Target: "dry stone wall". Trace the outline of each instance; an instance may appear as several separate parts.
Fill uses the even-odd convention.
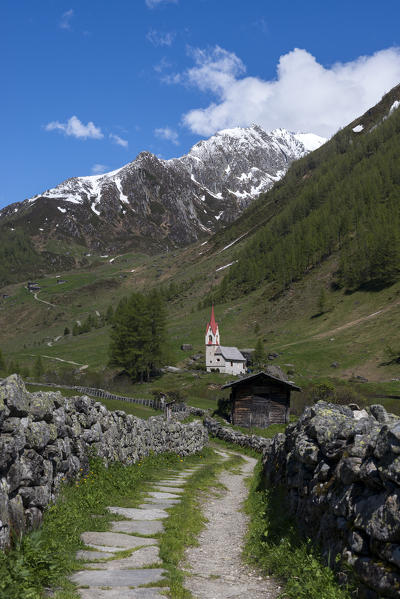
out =
[[[229,443],[233,443],[242,447],[248,448],[258,452],[265,452],[270,446],[272,442],[271,439],[269,439],[254,435],[247,435],[237,431],[229,427],[225,427],[217,420],[204,415],[203,423],[210,435],[219,438],[224,441]]]
[[[349,565],[360,582],[360,597],[374,599],[378,597],[400,598],[400,419],[387,413],[381,405],[371,406],[368,411],[319,402],[314,406],[307,408],[297,423],[288,426],[285,433],[275,436],[271,444],[264,452],[264,467],[268,485],[282,485],[287,489],[290,508],[304,532],[320,545],[327,561],[339,569],[339,575],[345,582]]]
[[[184,424],[157,417],[142,420],[122,411],[109,411],[100,403],[85,396],[65,398],[58,392],[27,392],[22,379],[15,374],[0,382],[0,549],[9,545],[11,530],[18,534],[40,524],[45,507],[55,499],[63,481],[75,478],[81,468],[86,469],[88,465],[88,454],[94,450],[105,462],[118,461],[128,465],[137,461],[150,453],[174,452],[184,456],[201,450],[207,442],[208,437],[206,429],[198,422]]]

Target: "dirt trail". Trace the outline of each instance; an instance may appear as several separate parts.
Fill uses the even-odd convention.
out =
[[[331,337],[337,333],[352,327],[366,321],[376,317],[389,311],[395,307],[400,305],[400,300],[399,300],[375,312],[346,323],[330,330],[325,332],[316,334],[298,341],[293,342],[279,346],[283,349],[295,345],[302,343],[310,339],[323,339],[329,337]]]
[[[38,292],[34,293],[34,299],[39,302],[46,304],[52,307],[56,307],[55,305],[51,303],[44,300],[38,298]]]
[[[185,582],[185,587],[190,590],[196,599],[242,599],[246,597],[253,599],[274,599],[279,596],[280,588],[275,580],[268,578],[264,578],[243,563],[241,557],[247,525],[247,518],[242,509],[242,504],[248,493],[244,480],[252,474],[256,462],[254,458],[243,456],[245,463],[242,467],[240,474],[224,471],[218,480],[227,488],[220,497],[208,497],[204,503],[204,514],[208,520],[207,526],[198,537],[199,545],[186,550],[185,556],[188,566],[187,570],[188,576]]]

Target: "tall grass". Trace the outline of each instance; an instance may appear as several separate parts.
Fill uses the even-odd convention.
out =
[[[284,491],[280,489],[264,489],[262,481],[262,466],[259,462],[250,485],[250,491],[245,508],[250,517],[250,524],[244,554],[247,561],[258,565],[266,573],[282,580],[284,588],[280,596],[289,599],[350,599],[350,590],[340,587],[336,581],[332,570],[323,564],[318,551],[309,540],[304,540],[300,535],[293,520],[288,515]]]

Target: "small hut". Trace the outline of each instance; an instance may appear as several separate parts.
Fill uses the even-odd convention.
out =
[[[230,396],[231,404],[231,420],[232,424],[246,427],[253,427],[267,428],[270,424],[281,423],[288,423],[290,411],[290,395],[292,390],[297,391],[302,390],[292,382],[277,377],[264,372],[258,373],[224,385],[222,389],[230,388],[231,392]]]

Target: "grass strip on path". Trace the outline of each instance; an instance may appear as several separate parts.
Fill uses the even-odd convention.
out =
[[[300,535],[293,520],[287,515],[285,491],[281,489],[264,489],[261,460],[256,467],[254,475],[250,481],[250,490],[248,498],[245,504],[245,509],[250,517],[250,523],[244,553],[246,560],[250,563],[258,565],[265,573],[281,579],[284,583],[284,589],[279,597],[290,599],[351,599],[350,590],[339,586],[331,569],[323,564],[317,549],[313,545],[310,540],[304,540]]]

